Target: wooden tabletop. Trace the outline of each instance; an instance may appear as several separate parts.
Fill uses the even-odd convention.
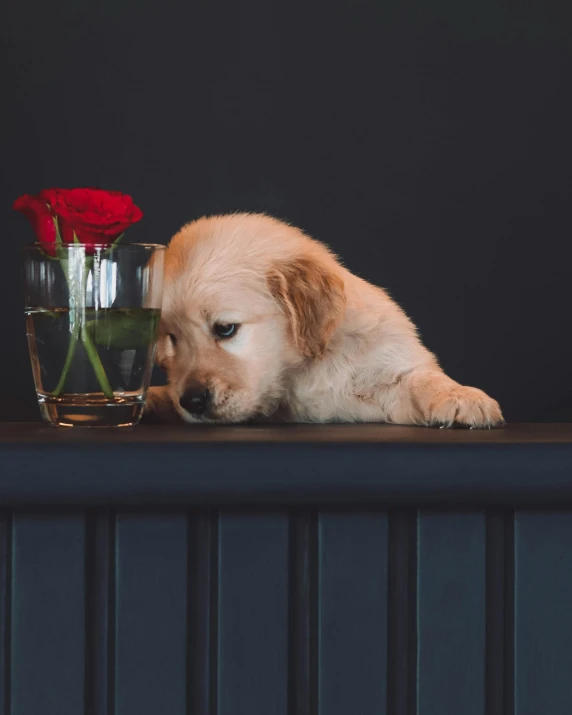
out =
[[[371,503],[453,505],[483,505],[572,506],[572,424],[514,424],[498,430],[448,430],[377,425],[205,426],[146,426],[125,430],[51,428],[40,424],[0,424],[0,505],[89,504],[176,506],[215,503],[219,505],[340,503],[366,506]]]
[[[499,429],[485,430],[408,427],[383,424],[305,424],[229,426],[185,425],[144,425],[127,429],[56,428],[38,423],[0,423],[0,449],[5,445],[18,443],[56,445],[151,444],[155,445],[213,443],[223,444],[244,442],[266,444],[279,443],[354,444],[358,443],[377,444],[468,445],[572,444],[572,423],[514,423]]]

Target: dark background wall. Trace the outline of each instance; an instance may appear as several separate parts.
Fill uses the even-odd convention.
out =
[[[23,218],[10,210],[16,196],[50,186],[98,185],[130,192],[146,214],[143,222],[130,230],[132,240],[164,242],[184,223],[205,213],[241,210],[265,211],[289,219],[332,246],[356,273],[389,289],[418,324],[425,341],[456,380],[482,387],[500,400],[510,420],[572,419],[572,341],[570,337],[572,209],[572,49],[569,16],[549,2],[493,0],[331,0],[321,5],[305,0],[62,0],[54,4],[32,0],[5,6],[1,28],[2,128],[0,305],[3,309],[0,339],[1,419],[38,419],[25,341],[20,288],[20,245],[34,238]]]

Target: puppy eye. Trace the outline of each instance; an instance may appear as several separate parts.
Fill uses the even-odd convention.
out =
[[[174,348],[177,344],[177,339],[175,335],[171,333],[166,334],[171,341]]]
[[[220,339],[228,339],[234,336],[238,330],[239,326],[238,324],[215,323],[213,327],[213,331],[216,337]]]

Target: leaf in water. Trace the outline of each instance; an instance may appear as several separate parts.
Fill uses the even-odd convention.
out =
[[[141,309],[125,310],[106,310],[98,311],[98,318],[85,322],[85,327],[94,342],[101,347],[122,350],[127,350],[145,347],[156,341],[160,312],[157,310]]]

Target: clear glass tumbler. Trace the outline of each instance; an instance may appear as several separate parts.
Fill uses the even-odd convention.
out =
[[[119,427],[136,425],[141,418],[154,360],[162,297],[165,246],[142,244],[85,247],[81,244],[60,245],[53,248],[35,244],[25,248],[24,270],[26,327],[38,401],[43,419],[50,424],[64,426]]]

